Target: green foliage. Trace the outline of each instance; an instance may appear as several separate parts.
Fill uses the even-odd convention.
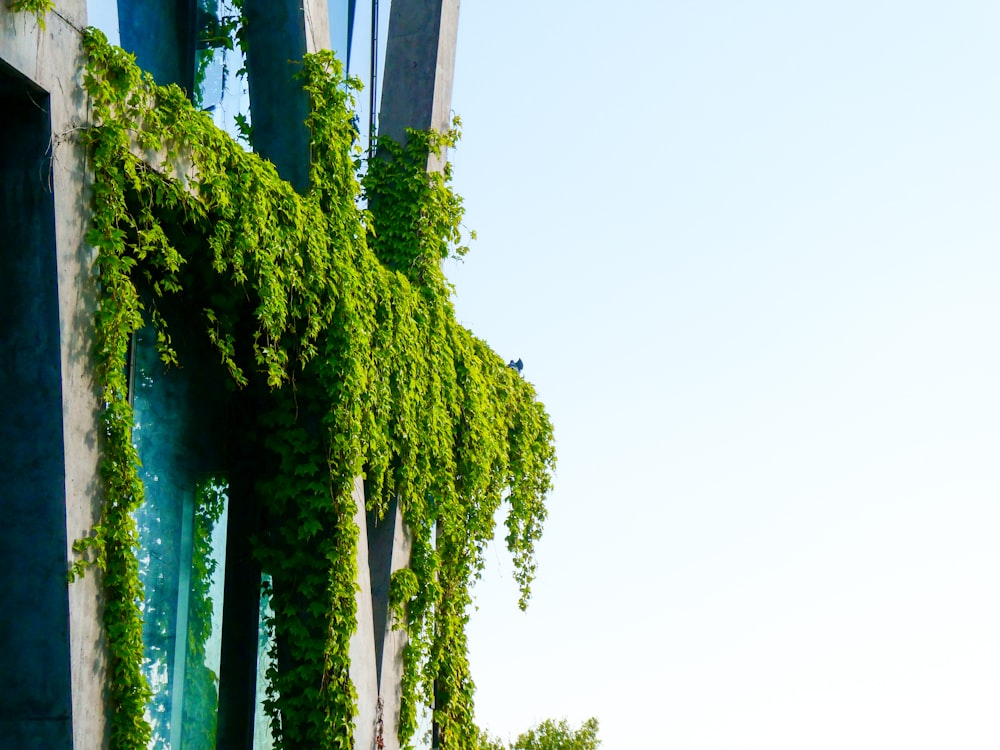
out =
[[[387,268],[401,272],[415,284],[433,284],[428,275],[440,274],[440,262],[450,256],[462,257],[468,250],[461,233],[462,201],[450,188],[451,165],[446,163],[441,171],[428,171],[428,158],[441,156],[444,149],[455,146],[459,136],[457,128],[445,133],[407,129],[406,146],[385,138],[377,139],[378,159],[372,161],[364,179],[365,193],[374,215],[374,225],[370,245],[376,256]],[[456,117],[455,128],[460,124]]]
[[[477,739],[477,750],[509,750],[500,738],[491,737],[485,730],[480,730]]]
[[[572,729],[565,719],[559,721],[547,720],[520,735],[514,743],[508,747],[499,739],[490,737],[486,732],[480,732],[478,750],[597,750],[601,743],[597,736],[599,726],[596,718],[589,718],[577,730]]]
[[[164,363],[178,363],[170,341],[176,303],[200,314],[204,330],[234,388],[247,388],[257,397],[262,460],[258,490],[270,524],[256,551],[269,578],[273,624],[282,652],[268,694],[278,748],[351,748],[355,697],[348,673],[348,643],[355,628],[356,544],[354,477],[365,475],[368,508],[381,514],[395,496],[413,536],[412,566],[392,580],[392,605],[409,633],[403,683],[402,740],[412,737],[419,705],[433,706],[442,748],[476,750],[465,628],[472,592],[500,504],[507,503],[506,535],[525,607],[534,573],[533,546],[541,532],[554,462],[552,426],[532,387],[485,344],[457,323],[439,260],[462,252],[461,202],[448,185],[450,173],[427,174],[428,159],[458,136],[410,132],[405,145],[379,141],[384,160],[369,164],[362,191],[351,114],[356,83],[346,79],[330,52],[307,56],[302,63],[303,83],[311,98],[311,188],[302,196],[279,178],[273,165],[247,153],[194,108],[176,86],[158,87],[96,30],[87,30],[85,86],[92,102],[93,122],[86,135],[94,175],[92,224],[87,240],[98,250],[97,369],[103,404],[102,476],[107,494],[101,521],[76,550],[105,574],[112,749],[147,747],[150,729],[141,718],[150,694],[139,669],[142,653],[134,512],[143,499],[124,372],[130,337],[142,326],[153,326]]]
[[[601,743],[597,736],[599,726],[596,718],[589,718],[578,730],[572,730],[565,719],[558,722],[551,720],[546,720],[536,727],[519,736],[513,745],[511,750],[596,750]]]
[[[47,13],[54,9],[54,0],[9,0],[9,7],[12,12],[30,12],[35,14],[38,25],[40,29],[44,30],[45,26],[45,17]]]

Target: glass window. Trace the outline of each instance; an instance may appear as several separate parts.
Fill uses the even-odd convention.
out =
[[[241,14],[232,0],[198,0],[198,35],[195,51],[195,85],[193,101],[195,105],[211,113],[216,126],[247,145],[250,111],[245,56],[238,39],[241,23]]]
[[[390,0],[365,0],[328,0],[331,35],[331,48],[344,64],[347,73],[361,80],[364,90],[356,95],[356,110],[358,115],[361,149],[368,151],[369,134],[375,130],[375,118],[381,93],[381,81],[388,27]],[[373,76],[375,82],[373,95],[372,86]],[[372,64],[374,50],[375,65]]]
[[[139,576],[144,590],[143,611],[144,672],[153,692],[146,717],[154,731],[150,747],[159,750],[209,750],[215,748],[221,643],[228,502],[228,483],[218,471],[218,447],[211,442],[211,410],[203,407],[211,401],[196,367],[164,369],[155,350],[155,332],[145,329],[135,335],[132,396],[135,416],[133,439],[142,463],[141,474],[145,488],[145,504],[135,512],[139,535]]]
[[[269,673],[275,665],[275,653],[276,647],[273,626],[273,612],[270,605],[270,575],[262,574],[262,590],[259,609],[257,663],[256,699],[253,733],[253,750],[272,750],[274,743],[271,727],[271,720],[264,706],[264,701],[268,695],[269,681]]]
[[[0,260],[0,338],[3,354],[0,364],[0,387],[6,396],[0,426],[0,504],[4,510],[0,531],[0,567],[3,571],[3,614],[0,619],[4,679],[0,679],[0,747],[69,747],[72,743],[72,710],[70,613],[66,582],[67,512],[81,517],[76,507],[90,503],[86,491],[67,494],[67,476],[82,479],[87,467],[70,465],[81,452],[69,448],[67,441],[83,439],[82,432],[63,432],[64,408],[80,413],[88,408],[70,395],[64,407],[61,348],[56,227],[56,200],[61,209],[78,201],[76,181],[56,181],[70,192],[53,195],[50,98],[0,61],[0,225],[4,239]],[[81,315],[85,307],[78,305],[67,310]],[[77,342],[72,340],[61,345],[75,349]],[[69,378],[79,371],[75,365],[66,374]],[[18,41],[5,35],[5,44]]]

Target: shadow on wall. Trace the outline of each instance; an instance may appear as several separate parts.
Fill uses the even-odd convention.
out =
[[[4,646],[4,678],[0,680],[0,737],[11,747],[70,747],[72,742],[64,456],[54,200],[48,151],[51,129],[48,96],[5,66],[0,67],[0,188],[0,219],[5,245],[0,257],[0,390],[7,398],[0,426],[0,483],[5,521],[0,526],[0,553],[4,575],[4,604],[0,618],[0,641]]]

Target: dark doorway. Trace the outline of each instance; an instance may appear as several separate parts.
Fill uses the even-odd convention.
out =
[[[0,525],[0,575],[3,579],[4,603],[0,611],[0,642],[4,649],[4,667],[0,674],[0,736],[9,747],[71,748],[72,744],[68,583],[60,350],[54,200],[51,186],[49,97],[7,66],[0,65],[0,178],[0,390],[5,402],[0,420],[0,499],[3,515]]]

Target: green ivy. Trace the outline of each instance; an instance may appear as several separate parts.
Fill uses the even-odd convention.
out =
[[[38,25],[40,29],[44,30],[45,26],[45,16],[54,9],[54,0],[9,0],[9,7],[12,12],[29,12],[34,13]]]
[[[163,362],[178,362],[171,341],[173,298],[197,313],[232,385],[258,393],[263,474],[257,488],[270,525],[256,546],[262,568],[269,575],[273,624],[281,653],[268,693],[278,748],[351,748],[355,695],[349,676],[348,644],[356,626],[356,529],[352,491],[355,476],[365,475],[369,509],[381,513],[396,496],[413,536],[412,566],[393,577],[391,599],[409,634],[404,670],[401,739],[411,741],[419,704],[431,706],[443,748],[475,748],[476,735],[465,632],[473,584],[483,568],[483,551],[494,534],[494,512],[507,503],[506,533],[525,607],[534,573],[534,543],[540,536],[554,462],[552,426],[532,387],[483,342],[457,323],[440,260],[463,252],[461,199],[449,188],[450,171],[427,173],[428,158],[454,143],[458,133],[409,133],[405,146],[382,139],[363,179],[351,118],[356,81],[346,78],[331,52],[306,56],[301,79],[311,99],[311,184],[305,195],[296,194],[269,163],[245,151],[192,106],[178,87],[159,87],[95,29],[86,31],[86,84],[94,119],[86,135],[93,171],[93,218],[88,240],[98,251],[97,376],[103,392],[102,474],[107,500],[99,524],[77,549],[105,575],[112,749],[146,747],[150,730],[141,717],[150,693],[139,670],[142,654],[134,511],[143,501],[124,372],[130,338],[141,326],[154,326]],[[156,168],[136,154],[155,154]]]

